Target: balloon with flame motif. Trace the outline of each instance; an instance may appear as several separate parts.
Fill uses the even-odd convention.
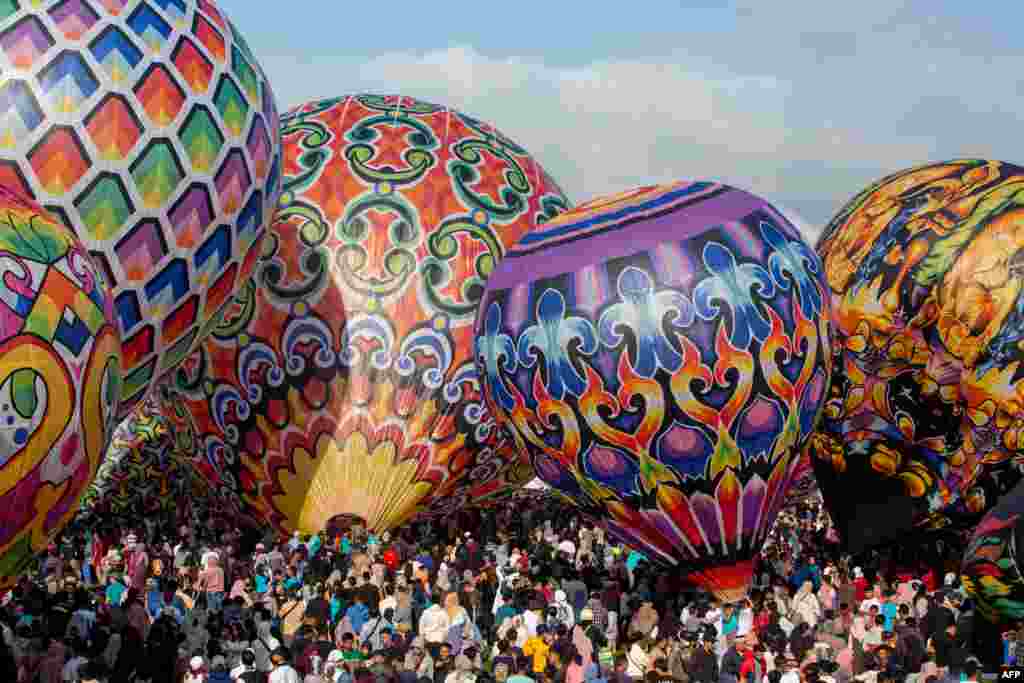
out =
[[[94,477],[116,422],[121,378],[121,342],[115,321],[113,296],[101,273],[80,241],[53,216],[22,195],[0,185],[0,423],[0,587],[10,586],[78,511],[79,501]]]
[[[962,586],[970,597],[976,610],[989,621],[1008,625],[1024,620],[1024,573],[1020,564],[1024,557],[1018,558],[1018,550],[1024,551],[1024,483],[1019,483],[1012,491],[1001,498],[999,502],[974,529],[962,560],[960,573]]]
[[[449,108],[401,96],[355,95],[314,102],[294,109],[283,118],[284,190],[276,219],[255,272],[199,352],[187,361],[164,392],[165,412],[195,444],[196,464],[216,488],[235,492],[252,511],[282,530],[318,531],[337,515],[353,515],[378,532],[391,528],[418,514],[452,510],[490,492],[488,482],[507,479],[520,455],[504,442],[484,406],[472,354],[473,321],[485,280],[504,253],[528,229],[567,208],[563,193],[528,152],[489,125]]]
[[[829,284],[836,338],[833,382],[822,423],[809,448],[826,505],[846,545],[853,551],[888,541],[904,542],[913,535],[972,527],[1020,478],[1024,444],[1024,383],[1021,370],[1024,352],[1024,167],[991,160],[969,159],[919,166],[890,175],[856,195],[831,221],[818,246]]]
[[[491,275],[478,313],[476,354],[490,409],[531,459],[540,478],[605,525],[609,532],[655,561],[671,566],[726,600],[736,600],[748,591],[757,554],[783,503],[827,390],[831,354],[828,308],[820,262],[785,215],[757,196],[714,182],[683,182],[640,189],[589,203],[535,228],[518,242]]]
[[[213,0],[2,0],[0,10],[0,180],[42,204],[82,240],[113,291],[125,369],[119,413],[123,419],[154,385],[197,347],[237,288],[251,273],[278,197],[280,182],[279,122],[274,96],[260,66],[240,32]]]

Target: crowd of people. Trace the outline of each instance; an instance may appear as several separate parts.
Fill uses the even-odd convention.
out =
[[[151,519],[126,527],[112,525],[68,531],[5,598],[0,613],[0,681],[27,683],[257,683],[716,683],[896,683],[943,683],[978,680],[984,668],[972,652],[974,617],[954,575],[932,566],[904,566],[879,553],[855,560],[841,554],[820,503],[813,500],[783,513],[765,547],[753,590],[739,604],[726,604],[677,580],[674,573],[619,545],[594,526],[565,511],[506,509],[487,513],[470,526],[454,518],[443,525],[419,525],[379,536],[356,525],[310,537],[256,538],[224,523],[160,524]],[[1003,633],[1003,663],[1016,663],[1016,631]]]

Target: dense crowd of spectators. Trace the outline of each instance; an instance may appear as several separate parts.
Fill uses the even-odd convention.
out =
[[[490,512],[471,524],[454,517],[443,525],[418,526],[378,536],[357,526],[309,537],[251,539],[239,529],[205,523],[163,526],[153,521],[67,533],[5,599],[1,614],[0,681],[36,682],[265,683],[655,683],[673,681],[700,683],[894,683],[945,683],[977,680],[983,667],[971,654],[973,614],[953,575],[928,567],[901,567],[875,556],[862,567],[838,552],[827,517],[813,500],[783,513],[767,542],[750,596],[737,604],[723,603],[680,582],[671,570],[651,565],[640,553],[618,546],[599,529],[564,511],[508,509]],[[1003,635],[1004,663],[1015,663],[1016,632]]]

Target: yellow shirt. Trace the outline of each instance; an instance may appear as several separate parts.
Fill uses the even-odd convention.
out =
[[[540,636],[536,636],[527,640],[523,647],[523,655],[533,658],[533,673],[541,673],[545,671],[547,664],[547,658],[550,647]]]

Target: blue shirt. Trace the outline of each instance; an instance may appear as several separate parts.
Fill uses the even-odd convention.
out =
[[[354,633],[361,633],[363,627],[369,618],[368,608],[364,604],[356,603],[347,610],[346,615],[349,619],[352,625]]]
[[[881,613],[885,619],[884,631],[893,631],[894,627],[894,621],[898,613],[898,608],[896,604],[891,602],[885,602],[881,608]]]
[[[646,560],[646,557],[642,554],[636,551],[632,551],[628,557],[626,562],[627,568],[631,571],[635,570],[641,561]]]
[[[126,586],[117,581],[111,581],[107,588],[105,594],[108,604],[115,605],[120,605],[123,596],[127,589]]]
[[[255,578],[255,586],[257,594],[265,594],[268,589],[268,580],[266,576],[259,573]]]

